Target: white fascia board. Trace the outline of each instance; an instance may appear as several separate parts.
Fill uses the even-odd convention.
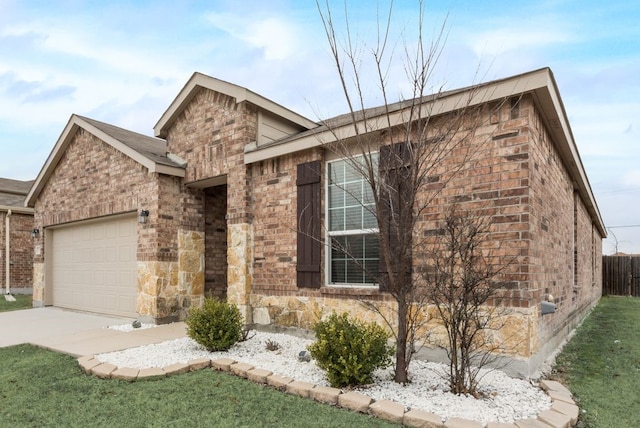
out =
[[[29,207],[22,207],[10,206],[0,205],[0,212],[5,212],[12,211],[13,213],[22,214],[26,214],[33,215],[34,213],[34,209]]]
[[[173,176],[181,178],[185,178],[186,172],[184,168],[174,167],[168,165],[158,164],[154,164],[154,169],[149,169],[149,173],[156,173]]]
[[[45,162],[25,199],[25,206],[30,207],[34,207],[36,199],[48,179],[62,156],[71,139],[79,127],[76,121],[76,116],[72,115],[66,125]]]
[[[573,179],[587,209],[603,237],[607,236],[606,228],[600,212],[574,138],[566,112],[553,76],[549,73],[546,90],[539,90],[534,93],[536,100],[540,106],[541,113],[546,121],[548,130],[552,135],[569,173]]]

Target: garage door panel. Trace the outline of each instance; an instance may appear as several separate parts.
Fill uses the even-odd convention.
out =
[[[105,249],[103,248],[94,248],[92,251],[92,256],[93,260],[105,260]]]
[[[136,262],[136,220],[134,216],[106,219],[98,222],[79,224],[53,231],[53,304],[62,307],[122,316],[138,316],[135,312],[137,293]]]

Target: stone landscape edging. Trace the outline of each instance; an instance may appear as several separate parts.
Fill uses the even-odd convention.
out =
[[[553,402],[551,408],[540,413],[536,419],[530,418],[508,423],[490,422],[486,424],[477,421],[455,417],[443,422],[441,417],[436,414],[416,409],[405,410],[405,406],[400,403],[389,400],[375,400],[364,394],[354,391],[344,391],[337,388],[316,385],[277,374],[265,369],[257,368],[250,364],[227,358],[212,359],[202,358],[190,360],[186,364],[178,363],[162,368],[119,368],[112,364],[101,362],[93,356],[83,356],[77,360],[84,372],[102,379],[118,379],[132,382],[137,380],[159,378],[208,368],[233,374],[259,384],[267,385],[290,394],[312,399],[318,402],[337,406],[357,412],[367,414],[396,423],[411,427],[430,428],[568,428],[576,426],[579,413],[579,409],[572,397],[570,391],[559,382],[550,380],[541,380],[540,385]]]

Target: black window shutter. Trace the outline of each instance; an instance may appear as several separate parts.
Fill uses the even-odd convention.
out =
[[[317,288],[321,287],[321,211],[321,161],[314,161],[297,165],[297,217],[298,221],[297,230],[297,287]]]
[[[379,161],[380,186],[377,212],[380,235],[380,240],[388,240],[389,246],[389,252],[388,257],[392,266],[397,266],[406,261],[402,253],[408,254],[410,259],[412,251],[411,235],[401,228],[411,220],[407,217],[412,215],[411,200],[411,154],[407,143],[398,143],[381,147]],[[389,274],[390,268],[385,261],[384,246],[380,245],[378,277],[380,291],[389,291],[390,287]],[[411,269],[403,275],[395,275],[396,280],[411,280]]]

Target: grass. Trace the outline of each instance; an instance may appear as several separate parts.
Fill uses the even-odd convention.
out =
[[[12,296],[14,296],[16,300],[15,302],[10,302],[5,299],[4,296],[0,297],[0,312],[4,312],[23,309],[27,309],[32,307],[32,295],[21,295],[17,294]]]
[[[74,358],[28,345],[20,345],[0,349],[0,360],[4,363],[0,374],[0,426],[25,427],[195,427],[205,426],[226,427],[338,427],[353,426],[388,427],[395,425],[368,416],[321,404],[277,391],[228,374],[205,370],[153,380],[143,380],[131,383],[117,380],[101,380],[84,374]]]
[[[591,428],[626,427],[640,427],[640,299],[621,297],[603,297],[598,305],[577,331],[575,335],[556,359],[555,375],[566,384],[576,398],[580,407],[583,412],[578,426]]]

